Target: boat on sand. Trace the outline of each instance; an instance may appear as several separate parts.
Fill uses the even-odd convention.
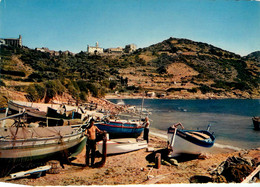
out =
[[[125,153],[135,151],[140,149],[147,148],[147,144],[146,140],[141,140],[133,138],[122,138],[120,139],[112,139],[108,140],[106,146],[107,144],[107,153],[108,155]],[[102,152],[103,142],[97,142],[98,149],[101,154]]]
[[[84,147],[86,140],[84,135],[84,131],[81,127],[77,128],[73,128],[70,126],[44,127],[33,127],[25,126],[23,123],[19,124],[17,119],[15,124],[9,127],[0,127],[0,154],[1,176],[6,174],[10,168],[14,168],[21,165],[27,166],[26,165],[46,162],[50,160],[58,160],[67,159],[71,156],[75,156],[81,152]],[[0,120],[9,118],[14,117],[21,117],[25,114],[16,114],[16,115],[0,119]]]
[[[207,130],[189,130],[179,129],[175,126],[168,128],[168,140],[169,144],[168,146],[171,151],[170,155],[168,156],[174,156],[182,153],[195,154],[199,154],[205,152],[214,145],[215,139],[215,135],[214,137],[213,133],[209,132],[209,126]]]

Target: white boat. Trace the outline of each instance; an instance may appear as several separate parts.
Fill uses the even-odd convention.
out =
[[[111,139],[107,141],[107,154],[109,155],[114,154],[118,154],[130,152],[145,148],[147,148],[147,142],[144,140],[140,140],[133,138],[124,138],[120,139]],[[98,149],[101,154],[102,152],[103,142],[101,141],[99,142],[97,142]]]
[[[211,133],[209,131],[208,132],[209,126],[207,130],[186,130],[174,128],[170,127],[169,129],[168,127],[168,137],[169,147],[171,150],[171,154],[170,152],[169,157],[172,157],[183,153],[190,154],[198,154],[206,152],[214,145],[215,140],[215,136]]]

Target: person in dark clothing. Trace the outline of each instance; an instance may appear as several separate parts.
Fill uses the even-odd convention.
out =
[[[146,117],[144,123],[143,124],[144,128],[144,132],[143,139],[147,141],[148,144],[149,142],[149,128],[150,124],[149,119],[150,118]]]
[[[94,165],[95,158],[96,146],[96,132],[100,132],[102,131],[98,129],[94,124],[94,120],[92,118],[90,121],[90,127],[86,130],[85,135],[87,136],[86,153],[86,162],[85,160],[86,166],[89,166],[89,160],[90,150],[91,152],[91,167],[95,166]]]

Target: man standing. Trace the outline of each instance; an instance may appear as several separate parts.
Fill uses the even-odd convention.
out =
[[[148,144],[149,142],[149,128],[150,124],[149,119],[148,117],[145,117],[145,120],[143,124],[144,128],[144,134],[143,139],[147,141]]]
[[[91,151],[91,167],[93,167],[95,159],[96,145],[96,132],[100,132],[102,131],[98,129],[94,124],[94,119],[91,119],[90,122],[90,127],[86,130],[85,135],[87,136],[86,153],[86,162],[85,160],[86,166],[89,166],[89,159],[90,149]]]

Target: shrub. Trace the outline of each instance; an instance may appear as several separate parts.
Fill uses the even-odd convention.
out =
[[[157,70],[156,70],[159,74],[163,74],[167,73],[167,70],[165,66],[159,66],[161,67],[157,68]]]
[[[0,81],[0,86],[6,86],[4,82],[1,80]]]
[[[79,96],[81,100],[86,101],[87,101],[87,93],[83,91],[84,92],[80,92]]]
[[[212,90],[209,86],[203,85],[199,87],[199,88],[203,94],[207,93],[212,91]]]
[[[35,85],[29,85],[26,90],[26,91],[31,99],[31,100],[35,102],[36,101],[43,99],[45,94],[45,88],[37,84],[33,84]]]
[[[112,91],[117,85],[117,81],[113,80],[111,81],[110,82],[109,87]]]
[[[87,83],[86,85],[88,89],[90,92],[90,94],[91,92],[94,97],[98,97],[99,95],[99,93],[97,85],[93,83]]]
[[[197,93],[198,89],[199,88],[191,88],[193,89],[189,89],[186,91],[193,93]]]
[[[46,91],[46,96],[50,98],[53,98],[56,94],[60,95],[65,91],[65,87],[63,86],[59,80],[50,80],[52,81],[48,81],[45,83]]]

